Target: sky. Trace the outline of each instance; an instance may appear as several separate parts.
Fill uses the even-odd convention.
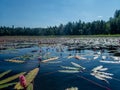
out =
[[[45,27],[58,25],[62,24],[60,23],[65,24],[69,22],[69,21],[74,22],[81,20],[87,22],[91,22],[95,20],[105,20],[105,21],[109,20],[110,17],[113,17],[115,10],[119,10],[120,8],[120,0],[0,0],[0,26],[10,26],[14,25],[16,27]]]

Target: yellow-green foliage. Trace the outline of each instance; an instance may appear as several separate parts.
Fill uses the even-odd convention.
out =
[[[33,90],[33,85],[34,84],[30,83],[27,88],[27,90]]]
[[[0,81],[0,84],[8,83],[9,82],[16,79],[21,75],[25,74],[25,72],[24,72],[17,74],[10,77],[4,79]]]
[[[33,81],[37,74],[39,70],[39,68],[36,68],[32,70],[25,76],[27,84],[26,86],[28,87],[28,84],[29,86],[32,81]],[[19,90],[24,88],[20,85],[20,82],[19,82],[15,85],[14,89],[18,89]]]
[[[6,71],[0,74],[0,78],[1,78],[10,72],[11,72],[11,70],[7,70],[9,71]]]
[[[15,82],[13,83],[9,83],[0,85],[0,89],[2,89],[13,85],[17,83]]]

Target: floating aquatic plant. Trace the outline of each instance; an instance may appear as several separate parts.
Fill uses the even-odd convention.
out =
[[[100,60],[100,62],[105,63],[109,63],[116,64],[120,64],[120,57],[112,56],[109,57],[113,60]]]
[[[24,63],[26,61],[20,60],[14,60],[10,59],[8,60],[4,60],[6,61],[16,63]]]
[[[70,63],[75,67],[64,66],[60,66],[66,70],[58,70],[59,72],[70,73],[75,73],[84,72],[82,71],[86,69],[85,68],[76,63],[72,62]]]
[[[24,55],[16,57],[9,59],[4,60],[6,61],[16,63],[23,63],[27,60],[31,60],[35,58],[35,56],[31,54],[27,54],[25,55]],[[36,54],[35,53],[35,55],[36,55]]]
[[[73,57],[77,58],[76,59],[80,60],[80,59],[84,60],[88,59],[87,58],[77,55]]]
[[[21,75],[26,73],[24,72],[17,74],[4,79],[0,81],[0,89],[2,89],[13,85],[17,83],[15,82],[11,82],[12,81],[18,78],[20,74]],[[7,70],[9,71],[6,71],[0,74],[0,78],[11,72],[11,70]],[[11,83],[9,83],[10,81]]]
[[[93,58],[94,60],[99,58],[99,55],[95,55]]]
[[[46,53],[43,55],[44,60],[45,59],[51,58],[50,57],[50,52]]]
[[[49,61],[57,60],[59,57],[52,57],[54,58],[50,58],[42,61],[44,63],[48,62]]]
[[[26,80],[26,87],[29,86],[36,76],[39,70],[39,68],[36,68],[32,70],[25,76]],[[14,89],[19,89],[19,90],[24,88],[20,85],[20,82],[19,82],[15,85]]]
[[[25,74],[25,72],[23,72],[18,74],[17,74],[4,79],[0,81],[0,85],[1,84],[7,83],[16,79],[21,75]]]
[[[115,56],[111,56],[111,58],[115,60],[120,61],[120,57]]]
[[[49,62],[47,63],[54,64],[61,63],[63,61],[51,61],[53,62]]]
[[[108,83],[110,83],[106,80],[108,79],[112,79],[112,77],[110,77],[114,74],[103,72],[109,69],[107,68],[103,68],[103,66],[101,65],[99,66],[98,66],[92,69],[91,75],[96,77],[96,78],[104,81]]]
[[[69,56],[66,58],[71,59],[69,58],[74,58],[74,56]]]
[[[30,60],[34,58],[34,55],[30,54],[26,54],[24,55],[15,57],[10,59],[11,60],[21,60],[25,61],[26,60]],[[36,55],[36,54],[35,53],[35,55]]]
[[[76,87],[73,87],[65,89],[66,90],[78,90],[78,88]]]
[[[6,71],[0,74],[0,78],[1,78],[7,74],[11,72],[11,70],[7,70],[9,71]]]
[[[33,90],[33,85],[34,84],[30,83],[27,88],[27,90]]]
[[[14,49],[5,49],[7,50],[2,50],[1,49],[0,54],[10,54],[8,53],[12,54],[10,53],[14,54],[18,53],[18,50]]]
[[[102,56],[102,60],[105,60],[107,57],[106,56]]]
[[[16,84],[16,82],[12,83],[9,83],[0,85],[0,89],[7,88],[8,87]]]
[[[118,64],[120,64],[120,61],[108,61],[100,60],[100,62],[107,63]]]

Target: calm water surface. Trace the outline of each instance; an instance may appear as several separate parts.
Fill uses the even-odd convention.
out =
[[[112,64],[102,63],[98,61],[102,59],[101,55],[102,56],[103,55],[108,56],[107,60],[111,59],[109,57],[113,55],[107,52],[109,51],[106,50],[100,55],[98,59],[94,60],[93,61],[93,56],[95,52],[99,52],[99,49],[98,51],[86,50],[77,51],[78,56],[79,55],[82,55],[88,59],[89,60],[76,60],[75,58],[67,59],[68,55],[71,54],[73,55],[76,54],[76,51],[67,51],[67,47],[66,49],[65,47],[63,52],[58,52],[57,53],[56,48],[50,47],[50,48],[47,52],[46,49],[48,47],[42,47],[44,53],[50,52],[50,56],[58,56],[60,57],[58,60],[46,63],[41,63],[40,68],[40,70],[34,82],[34,90],[64,90],[67,88],[74,87],[78,87],[79,90],[120,90],[120,82],[119,80],[111,79],[107,79],[109,82],[109,84],[103,81],[99,80],[93,76],[90,75],[91,70],[95,67],[101,65],[102,65],[106,68],[108,68],[107,72],[110,73],[114,74],[113,77],[117,79],[120,79],[120,64]],[[38,50],[41,48],[37,47],[31,47],[33,48],[29,48],[17,49],[15,52],[17,53],[11,53],[11,51],[4,51],[5,53],[0,54],[0,72],[2,72],[10,69],[12,70],[12,74],[18,73],[24,71],[28,72],[29,71],[37,67],[38,67],[38,61],[36,57],[34,60],[27,60],[25,63],[21,64],[13,63],[9,62],[5,62],[4,60],[27,54],[29,54],[29,53],[34,55],[37,52],[30,52],[33,50]],[[59,66],[72,66],[70,62],[74,62],[80,64],[80,65],[85,67],[87,70],[86,72],[73,74],[65,73],[58,72],[58,70],[62,70],[63,69]],[[102,85],[100,86],[96,85],[95,82],[98,84]],[[106,89],[107,87],[111,89]]]

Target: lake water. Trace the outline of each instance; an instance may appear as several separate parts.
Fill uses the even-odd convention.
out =
[[[64,90],[67,88],[73,87],[77,87],[78,89],[79,90],[120,90],[120,64],[113,64],[100,62],[101,59],[102,61],[102,56],[106,56],[108,57],[107,60],[111,60],[110,56],[114,56],[113,55],[112,53],[107,53],[110,51],[106,50],[103,50],[105,51],[101,53],[97,59],[93,60],[94,56],[97,52],[100,52],[100,50],[94,50],[96,51],[91,50],[69,51],[67,51],[67,47],[64,47],[63,51],[61,52],[56,50],[56,47],[50,47],[49,45],[49,48],[44,46],[45,47],[41,47],[44,53],[50,53],[49,56],[53,56],[51,57],[57,56],[60,58],[57,60],[45,63],[41,63],[40,68],[40,70],[37,76],[34,81],[34,90]],[[24,71],[28,72],[29,71],[37,67],[38,67],[38,62],[37,57],[32,60],[28,60],[24,63],[22,64],[7,62],[3,60],[8,59],[10,59],[15,57],[20,56],[27,54],[31,54],[33,55],[39,52],[30,52],[33,50],[40,50],[40,48],[38,47],[33,47],[31,48],[26,48],[18,49],[12,52],[11,51],[11,50],[6,51],[2,51],[2,52],[0,55],[0,72],[2,72],[10,69],[12,70],[12,74],[18,73]],[[103,65],[105,68],[109,68],[108,69],[106,72],[114,74],[112,77],[115,77],[112,79],[106,79],[110,82],[108,83],[107,83],[98,79],[93,76],[90,75],[92,69],[99,65]],[[74,62],[86,68],[86,70],[85,72],[73,73],[66,73],[58,72],[58,70],[62,70],[64,69],[60,67],[63,66],[72,66],[71,62]],[[71,53],[71,55],[75,55],[76,53],[81,56],[83,56],[88,59],[86,60],[78,60],[74,58],[67,59],[69,58],[67,58]],[[9,88],[7,89],[9,90]]]

